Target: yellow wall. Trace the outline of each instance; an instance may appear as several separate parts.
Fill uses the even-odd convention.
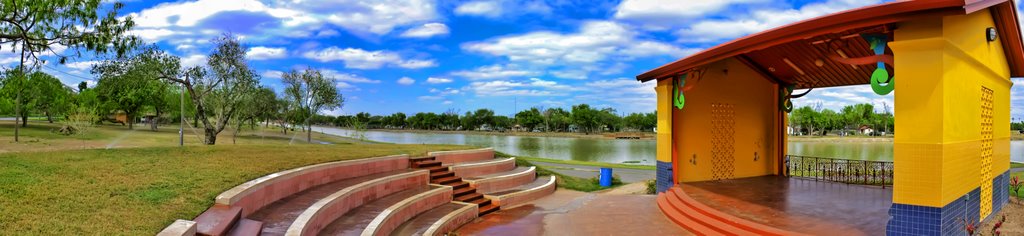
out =
[[[987,42],[984,33],[986,28],[995,26],[989,11],[980,11],[969,15],[944,17],[941,21],[933,19],[902,23],[895,32],[895,41],[889,44],[895,55],[894,73],[896,77],[895,102],[896,123],[894,158],[896,164],[894,192],[894,203],[941,207],[977,188],[985,181],[980,172],[981,164],[981,109],[980,105],[982,86],[994,90],[994,146],[992,177],[1008,170],[1009,154],[1009,125],[1010,91],[1009,70],[999,41]]]
[[[657,142],[656,147],[657,157],[657,161],[666,162],[671,162],[672,126],[672,122],[671,117],[673,108],[671,99],[672,95],[672,87],[671,80],[662,80],[657,82],[656,93],[657,91],[657,109],[656,107],[658,121],[657,122]]]
[[[733,178],[760,176],[773,174],[775,171],[772,165],[777,155],[777,135],[778,110],[775,98],[776,86],[741,62],[733,59],[728,59],[709,65],[702,81],[695,87],[686,93],[686,105],[682,110],[672,109],[672,136],[678,153],[677,174],[682,182],[703,181],[712,179],[712,121],[711,117],[712,103],[723,103],[732,104],[734,108],[734,167]],[[696,154],[696,164],[689,163]],[[755,151],[759,157],[757,161],[754,160]]]

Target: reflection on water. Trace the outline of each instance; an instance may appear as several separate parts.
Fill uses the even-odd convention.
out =
[[[655,140],[626,140],[555,137],[513,136],[472,134],[453,134],[449,133],[441,134],[377,131],[365,131],[365,138],[373,141],[406,144],[452,144],[485,147],[493,147],[498,151],[518,156],[539,157],[555,159],[618,163],[629,161],[635,161],[639,164],[654,165],[656,157]],[[330,134],[352,137],[356,134],[351,130],[323,127],[317,127],[318,131]]]
[[[624,140],[553,137],[512,136],[477,134],[441,134],[380,131],[366,131],[364,134],[367,139],[380,142],[407,144],[450,144],[486,147],[493,147],[498,151],[518,156],[542,157],[555,159],[621,163],[628,161],[637,161],[641,164],[654,165],[656,158],[655,140]],[[892,161],[893,145],[887,142],[789,142],[788,147],[789,154],[797,155],[851,159]],[[1011,141],[1011,159],[1018,162],[1024,162],[1024,141]],[[330,134],[351,137],[355,135],[352,130],[323,127],[317,127],[318,131]]]

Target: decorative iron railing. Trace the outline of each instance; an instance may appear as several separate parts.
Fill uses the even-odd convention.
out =
[[[893,162],[885,161],[875,161],[855,160],[815,157],[791,155],[787,155],[785,164],[787,173],[791,177],[852,184],[875,185],[884,187],[893,185]]]

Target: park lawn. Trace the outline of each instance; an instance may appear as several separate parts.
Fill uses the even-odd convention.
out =
[[[106,234],[129,235],[152,235],[176,219],[192,219],[212,204],[216,195],[234,186],[264,175],[287,169],[323,162],[399,154],[421,155],[428,151],[451,150],[467,148],[463,146],[443,145],[342,144],[331,145],[309,144],[286,145],[288,141],[278,140],[276,144],[249,144],[241,145],[219,144],[214,146],[162,147],[44,151],[36,152],[0,153],[0,229],[4,229],[2,234],[35,235],[85,235]]]
[[[179,146],[178,124],[160,126],[157,131],[151,131],[149,126],[143,125],[134,126],[134,130],[129,130],[127,126],[116,124],[110,124],[98,125],[88,128],[79,134],[67,136],[54,132],[61,127],[61,123],[34,122],[30,121],[27,126],[20,129],[20,142],[13,142],[14,121],[0,121],[0,153],[7,152],[30,152],[64,150],[144,147]],[[217,141],[217,145],[232,144],[255,144],[259,145],[280,144],[294,144],[306,142],[306,134],[302,132],[294,132],[290,131],[286,134],[282,133],[280,128],[257,125],[254,130],[247,126],[238,134],[236,140],[232,140],[233,130],[229,128],[219,133]],[[312,138],[314,143],[324,142],[337,144],[350,143],[358,143],[362,141],[314,132]],[[184,145],[191,146],[201,146],[202,128],[185,128]]]
[[[533,162],[544,162],[560,164],[576,165],[591,166],[599,167],[618,168],[633,169],[646,170],[655,170],[657,167],[650,165],[645,165],[623,164],[614,163],[592,162],[573,160],[568,160],[550,159],[544,158],[530,157],[514,156],[518,159],[521,159]]]
[[[567,189],[585,192],[590,192],[612,188],[620,186],[623,184],[618,177],[613,176],[613,185],[610,187],[601,187],[597,178],[583,178],[565,175],[559,173],[551,170],[547,167],[537,165],[524,158],[516,157],[516,166],[525,167],[535,166],[537,175],[542,176],[556,176],[556,183],[557,187]],[[513,156],[500,152],[496,152],[495,156],[508,158]],[[551,160],[549,159],[536,158],[534,159],[547,160]]]
[[[1010,168],[1020,168],[1024,167],[1024,163],[1012,162],[1010,164]]]

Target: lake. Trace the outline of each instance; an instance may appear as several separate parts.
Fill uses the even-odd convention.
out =
[[[556,159],[616,163],[632,161],[647,165],[654,165],[656,158],[656,140],[627,140],[560,137],[545,137],[475,134],[402,132],[398,131],[365,131],[365,138],[373,141],[404,144],[453,144],[495,148],[495,150],[517,156],[538,157]],[[893,153],[893,144],[885,142],[789,142],[788,147],[789,154],[796,155],[868,160],[880,160],[891,161]],[[1011,160],[1024,163],[1024,141],[1011,141]],[[315,127],[314,130],[335,135],[353,137],[355,132],[351,130],[326,127]]]

